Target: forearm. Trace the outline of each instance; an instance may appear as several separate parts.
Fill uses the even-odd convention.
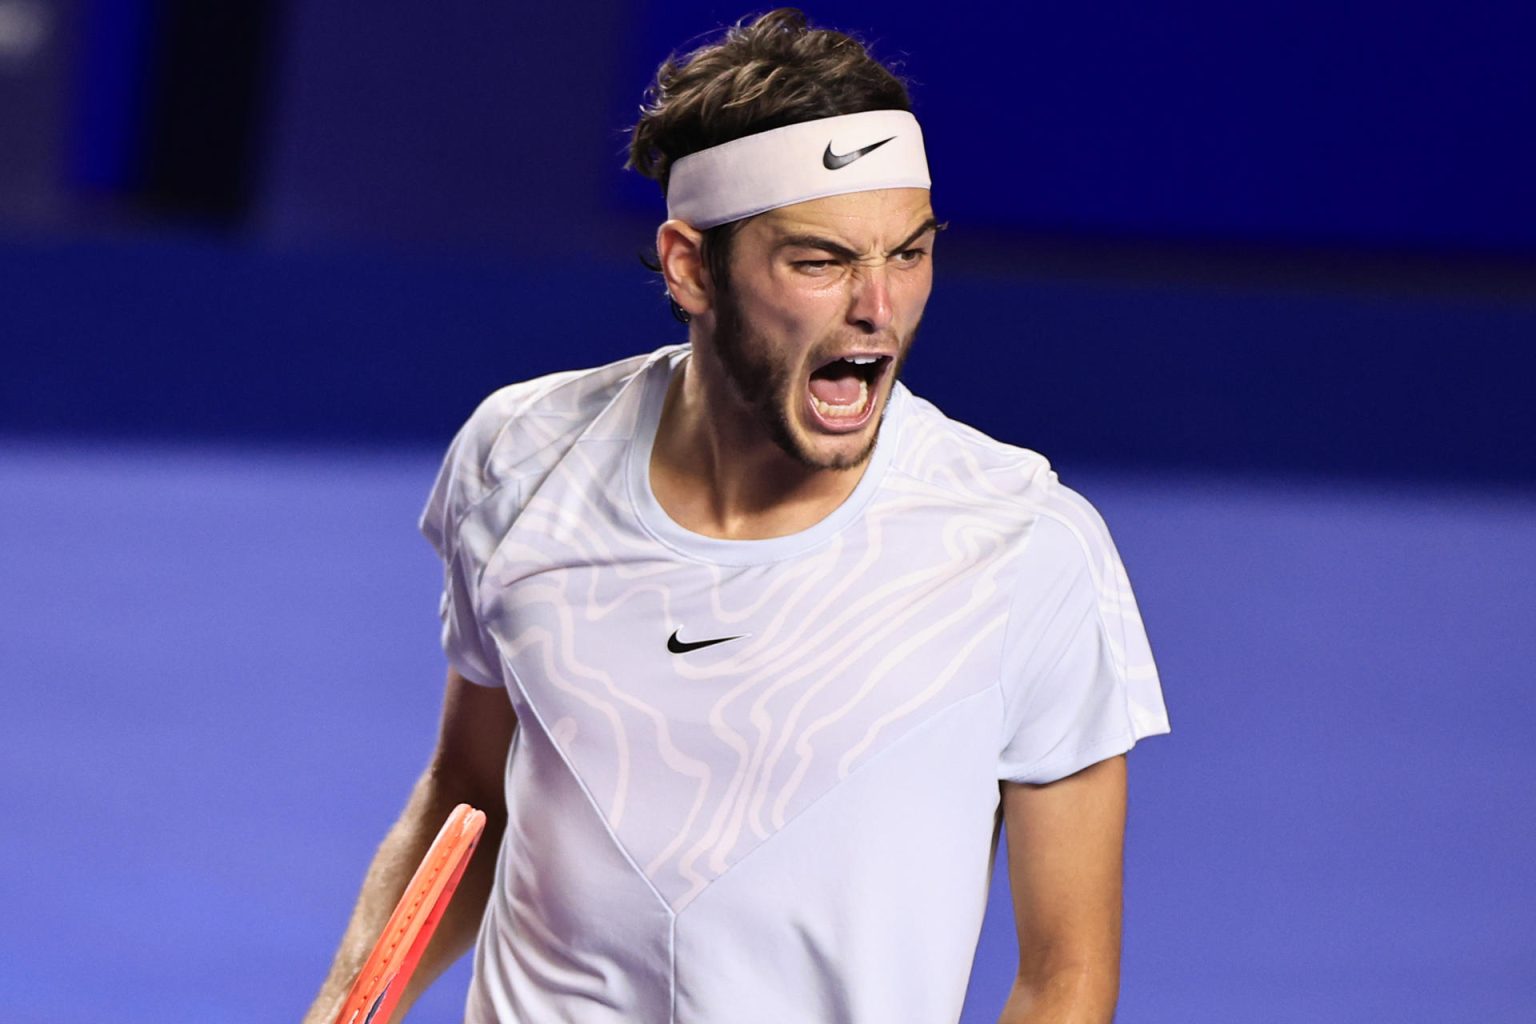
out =
[[[324,984],[304,1020],[304,1024],[330,1024],[416,868],[453,807],[465,798],[456,788],[430,770],[418,780],[404,810],[386,836],[370,864],[356,904]],[[498,806],[484,808],[488,814],[487,828],[454,896],[418,966],[393,1018],[402,1019],[415,998],[472,944],[493,882],[495,855],[504,825],[504,811]]]
[[[1113,1020],[1118,994],[1118,968],[1112,964],[1079,963],[1062,965],[1019,976],[1015,982],[999,1019],[999,1024],[1109,1024]]]

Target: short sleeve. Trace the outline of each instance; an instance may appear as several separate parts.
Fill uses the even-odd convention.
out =
[[[444,585],[439,607],[442,643],[449,664],[468,680],[483,686],[503,686],[496,650],[478,622],[474,594],[483,568],[484,546],[464,537],[469,512],[493,489],[486,477],[488,454],[501,425],[492,419],[488,401],[462,427],[447,452],[419,522],[420,529],[444,563]]]
[[[1140,615],[1125,570],[1103,523],[1087,503],[1074,495],[1058,509],[1040,514],[1026,538],[1005,636],[1002,666],[1004,721],[998,776],[1005,781],[1048,783],[1130,749],[1140,738],[1170,731],[1159,681]]]

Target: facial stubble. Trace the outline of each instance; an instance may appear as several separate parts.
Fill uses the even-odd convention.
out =
[[[728,386],[773,443],[788,456],[805,468],[816,470],[843,470],[860,466],[870,458],[877,444],[885,412],[882,406],[879,421],[867,444],[854,455],[819,459],[796,437],[789,418],[792,403],[805,400],[797,394],[801,383],[795,375],[796,367],[777,365],[767,358],[762,346],[754,344],[734,296],[725,288],[716,297],[716,320],[712,343],[725,374]],[[890,381],[893,389],[915,336],[916,327],[901,345],[894,364],[890,369]]]

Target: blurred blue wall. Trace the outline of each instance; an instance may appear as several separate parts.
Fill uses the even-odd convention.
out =
[[[1062,459],[1161,467],[1536,482],[1536,415],[1528,398],[1536,324],[1536,73],[1528,56],[1536,8],[1511,2],[1226,5],[1206,0],[1174,4],[1021,5],[990,11],[844,2],[811,11],[819,21],[865,31],[879,55],[901,61],[930,138],[937,208],[954,223],[940,245],[940,281],[911,371],[913,387],[986,430]],[[446,9],[420,0],[370,6],[243,0],[213,10],[184,0],[94,0],[40,6],[57,29],[0,81],[0,133],[27,142],[39,170],[0,188],[0,288],[6,292],[0,432],[441,442],[480,395],[509,379],[612,358],[679,338],[634,254],[648,242],[662,208],[651,184],[621,170],[624,133],[656,61],[741,10],[717,4],[598,1]]]

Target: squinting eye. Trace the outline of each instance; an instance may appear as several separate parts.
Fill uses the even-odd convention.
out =
[[[824,270],[832,266],[834,261],[828,260],[808,260],[806,261],[796,261],[793,265],[800,269],[813,272]]]

